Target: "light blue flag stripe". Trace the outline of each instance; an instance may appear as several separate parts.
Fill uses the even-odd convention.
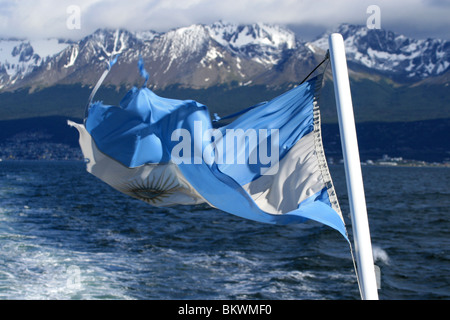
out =
[[[314,130],[314,97],[317,79],[318,78],[314,78],[304,84],[287,92],[282,95],[259,107],[251,110],[237,119],[227,126],[220,128],[224,136],[226,136],[226,131],[240,129],[245,132],[248,130],[255,130],[259,142],[259,130],[263,129],[267,130],[276,129],[279,135],[278,155],[280,160],[284,157],[289,150],[303,137]],[[254,180],[259,177],[261,173],[261,169],[268,166],[259,161],[254,164],[236,165],[237,158],[234,163],[229,163],[219,164],[219,170],[231,176],[242,185]],[[244,152],[250,149],[248,140],[246,140],[245,148],[239,151]],[[225,146],[225,153],[229,153],[229,147]],[[236,157],[239,150],[234,150]]]

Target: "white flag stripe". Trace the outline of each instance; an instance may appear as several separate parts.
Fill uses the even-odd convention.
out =
[[[278,165],[278,172],[273,175],[267,174],[243,186],[243,187],[252,197],[261,209],[272,214],[282,214],[297,209],[299,203],[316,193],[322,190],[325,186],[315,152],[314,131],[305,136],[298,142],[291,149],[281,160]]]
[[[179,204],[190,205],[206,202],[186,180],[178,168],[174,163],[164,164],[148,164],[133,168],[129,168],[102,153],[96,146],[90,135],[83,125],[68,121],[68,124],[76,128],[80,134],[80,144],[84,157],[88,160],[87,165],[87,171],[117,190],[133,197],[147,202],[156,206],[169,206]]]

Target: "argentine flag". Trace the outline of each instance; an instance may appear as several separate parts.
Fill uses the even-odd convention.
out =
[[[91,103],[84,124],[68,123],[79,131],[80,137],[79,142],[87,164],[87,171],[119,191],[155,206],[190,205],[205,203],[225,212],[256,221],[274,224],[288,224],[314,220],[336,229],[348,240],[345,226],[326,161],[322,143],[319,110],[316,97],[322,85],[322,76],[318,76],[271,100],[249,109],[229,124],[214,129],[207,106],[192,100],[179,100],[160,97],[146,87],[130,89],[118,106],[105,105],[100,102]]]

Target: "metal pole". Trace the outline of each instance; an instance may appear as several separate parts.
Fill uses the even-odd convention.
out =
[[[377,300],[378,296],[371,242],[362,176],[353,110],[350,87],[347,65],[345,51],[344,42],[341,34],[334,33],[329,36],[330,57],[332,68],[335,94],[345,168],[347,187],[349,198],[353,234],[354,238],[357,273],[360,284],[362,299],[367,300]]]

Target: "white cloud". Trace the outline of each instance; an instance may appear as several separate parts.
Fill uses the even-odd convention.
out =
[[[378,1],[368,0],[213,0],[137,0],[129,1],[111,0],[0,0],[0,37],[23,37],[32,38],[55,37],[66,37],[78,39],[100,28],[115,28],[120,27],[132,30],[153,30],[162,31],[195,23],[209,23],[219,20],[241,23],[264,22],[282,24],[314,26],[319,29],[335,27],[341,23],[365,24],[368,17],[366,10],[369,5],[376,4],[381,8],[381,27],[410,35],[418,34],[422,37],[448,37],[450,8],[448,1],[430,0],[382,0]],[[65,24],[68,17],[66,10],[69,5],[78,5],[81,10],[81,29],[69,30]]]

